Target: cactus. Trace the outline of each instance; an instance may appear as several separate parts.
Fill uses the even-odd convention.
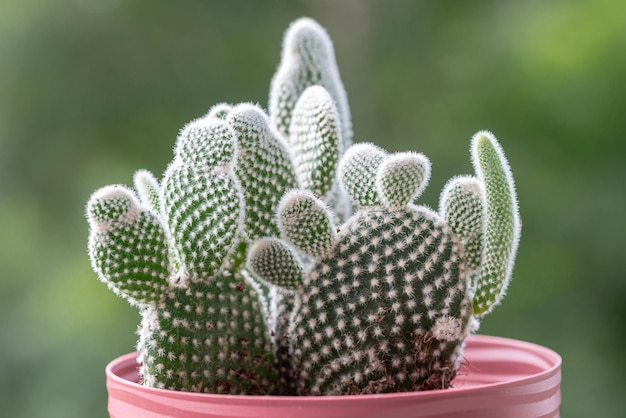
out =
[[[430,176],[430,162],[424,155],[410,152],[390,154],[372,144],[356,144],[346,153],[340,164],[339,175],[343,186],[359,210],[339,228],[334,225],[330,207],[307,190],[294,190],[284,196],[278,208],[278,218],[282,239],[262,238],[249,251],[248,265],[257,276],[296,295],[296,303],[290,329],[298,388],[301,394],[356,394],[440,389],[449,387],[461,363],[464,341],[478,326],[478,320],[500,301],[510,276],[519,232],[519,224],[512,178],[500,147],[491,133],[481,132],[472,139],[472,157],[477,172],[475,177],[457,177],[450,181],[442,193],[440,214],[413,203],[425,188]],[[307,256],[309,266],[299,261]]]
[[[191,122],[180,133],[175,151],[175,158],[166,171],[161,185],[146,171],[136,172],[135,182],[140,198],[124,186],[107,186],[93,194],[88,204],[88,215],[90,226],[90,254],[94,268],[102,281],[139,308],[142,318],[138,347],[144,384],[153,387],[213,393],[271,393],[275,390],[270,341],[258,294],[242,274],[242,260],[236,258],[245,213],[243,195],[239,181],[234,174],[233,166],[237,151],[234,133],[227,123],[217,120],[205,119]]]
[[[336,104],[327,90],[307,80],[294,108],[288,136],[284,137],[268,115],[258,106],[246,103],[235,105],[220,103],[210,108],[206,115],[187,124],[178,136],[172,161],[160,182],[147,170],[136,171],[134,178],[135,191],[121,185],[104,187],[93,194],[87,205],[87,215],[90,227],[89,252],[94,270],[111,289],[139,308],[142,318],[138,346],[143,382],[147,386],[201,392],[262,394],[293,393],[292,375],[287,329],[294,301],[292,296],[257,280],[245,267],[248,248],[253,241],[262,237],[279,235],[275,215],[280,198],[290,189],[305,187],[321,195],[342,198],[334,180],[337,163],[344,146]],[[333,76],[333,92],[343,91],[333,59],[319,66],[317,70]]]
[[[137,347],[144,386],[198,392],[237,394],[351,394],[448,388],[459,367],[465,339],[502,298],[510,279],[521,228],[512,177],[501,148],[491,133],[481,131],[471,140],[475,175],[453,177],[441,192],[439,213],[415,203],[430,180],[431,163],[424,155],[412,152],[389,153],[371,143],[352,144],[352,125],[347,101],[328,34],[314,21],[305,17],[294,22],[285,34],[281,62],[271,82],[268,114],[259,105],[218,103],[203,116],[185,125],[177,137],[173,159],[160,180],[146,170],[138,170],[133,177],[134,190],[124,185],[104,186],[88,200],[89,253],[94,271],[114,292],[138,308],[142,319]]]

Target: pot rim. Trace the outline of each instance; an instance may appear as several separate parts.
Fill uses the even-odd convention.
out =
[[[283,403],[291,403],[295,400],[303,403],[316,402],[322,400],[326,402],[344,402],[350,399],[385,399],[390,400],[411,397],[426,397],[435,398],[448,396],[453,393],[457,396],[465,394],[478,395],[484,392],[490,392],[505,387],[512,386],[516,387],[535,382],[550,379],[555,375],[560,381],[561,356],[551,349],[534,343],[502,337],[479,335],[471,335],[468,340],[472,347],[490,350],[494,355],[500,350],[517,350],[527,355],[523,359],[518,359],[521,365],[522,360],[533,363],[539,371],[531,373],[521,372],[500,381],[482,383],[468,379],[467,376],[477,377],[481,375],[481,370],[469,363],[464,361],[456,377],[453,381],[453,386],[447,389],[438,389],[426,391],[352,395],[284,396],[280,395],[237,395],[188,392],[146,387],[131,379],[133,374],[129,365],[132,359],[134,363],[138,353],[133,352],[120,356],[108,363],[105,370],[107,381],[158,395],[193,400],[245,400],[253,402],[267,402],[270,398],[272,402]],[[131,368],[137,373],[138,366]]]

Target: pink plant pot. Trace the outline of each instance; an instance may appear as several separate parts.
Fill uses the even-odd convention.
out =
[[[108,410],[111,417],[130,418],[182,417],[189,418],[224,417],[240,418],[247,417],[300,418],[377,417],[410,418],[419,417],[495,417],[502,418],[559,417],[561,368],[561,357],[552,350],[530,343],[504,338],[475,335],[469,339],[464,354],[466,361],[453,382],[453,388],[423,392],[382,394],[378,395],[280,397],[268,396],[213,395],[146,388],[138,383],[136,353],[127,354],[112,361],[106,368],[107,386],[109,395]]]

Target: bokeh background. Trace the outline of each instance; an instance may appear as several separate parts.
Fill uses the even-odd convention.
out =
[[[333,38],[342,77],[350,98],[356,141],[372,141],[392,151],[412,149],[426,153],[433,163],[433,176],[422,202],[435,207],[441,187],[451,175],[469,173],[468,139],[479,129],[492,129],[505,148],[516,178],[524,229],[514,277],[505,302],[485,320],[480,332],[537,342],[557,350],[563,357],[563,417],[626,417],[626,297],[626,185],[626,2],[619,0],[509,0],[466,2],[344,0],[298,1],[32,0],[3,0],[0,5],[0,406],[3,417],[107,417],[104,365],[118,355],[133,350],[138,314],[97,280],[87,260],[84,204],[93,190],[109,183],[130,183],[135,170],[143,167],[159,174],[166,168],[178,130],[188,121],[205,113],[213,103],[251,101],[266,106],[270,80],[278,62],[283,31],[293,19],[305,15],[318,19]]]

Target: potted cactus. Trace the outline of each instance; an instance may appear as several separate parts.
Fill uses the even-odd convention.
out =
[[[271,83],[268,111],[250,103],[214,105],[205,115],[187,124],[178,135],[173,159],[160,180],[146,170],[136,171],[133,189],[119,184],[98,189],[88,201],[89,255],[95,272],[112,290],[138,308],[141,318],[137,351],[115,360],[106,368],[110,415],[118,417],[294,416],[378,416],[395,412],[399,416],[559,416],[560,357],[549,350],[524,342],[473,335],[481,319],[499,303],[510,279],[521,229],[512,174],[501,147],[491,132],[481,131],[470,140],[475,175],[453,177],[442,190],[438,212],[415,203],[430,178],[431,164],[423,154],[412,152],[388,153],[372,143],[353,144],[350,111],[327,31],[308,17],[294,21],[285,35],[281,63]]]

